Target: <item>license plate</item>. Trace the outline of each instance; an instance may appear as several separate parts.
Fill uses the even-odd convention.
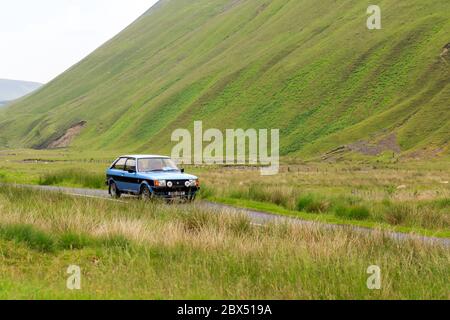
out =
[[[179,196],[183,196],[187,193],[185,192],[169,192],[169,196],[173,196],[175,197]]]

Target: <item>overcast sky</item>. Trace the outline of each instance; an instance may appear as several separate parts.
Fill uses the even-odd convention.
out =
[[[122,30],[152,6],[158,0],[0,0],[0,78],[34,81],[46,83],[79,61],[106,41]]]

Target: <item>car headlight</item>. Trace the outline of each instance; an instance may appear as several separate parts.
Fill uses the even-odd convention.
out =
[[[193,180],[189,180],[189,186],[192,187],[198,187],[198,184],[199,186],[198,180],[194,180],[193,178]]]
[[[166,187],[167,183],[166,184],[166,180],[155,180],[155,186],[158,187]]]

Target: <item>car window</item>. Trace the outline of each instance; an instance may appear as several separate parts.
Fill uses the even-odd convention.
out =
[[[125,167],[125,171],[136,171],[136,159],[129,158],[126,163]]]
[[[127,158],[121,158],[113,165],[112,169],[119,170],[124,170],[125,166],[125,165]]]
[[[175,164],[171,159],[163,158],[146,158],[142,159],[139,159],[139,171],[141,172],[145,172],[166,171],[179,170]]]

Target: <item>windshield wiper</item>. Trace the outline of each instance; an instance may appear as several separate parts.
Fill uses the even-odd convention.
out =
[[[147,170],[142,172],[161,172],[176,171],[180,171],[179,169],[175,169],[172,168],[168,169],[163,169]]]

